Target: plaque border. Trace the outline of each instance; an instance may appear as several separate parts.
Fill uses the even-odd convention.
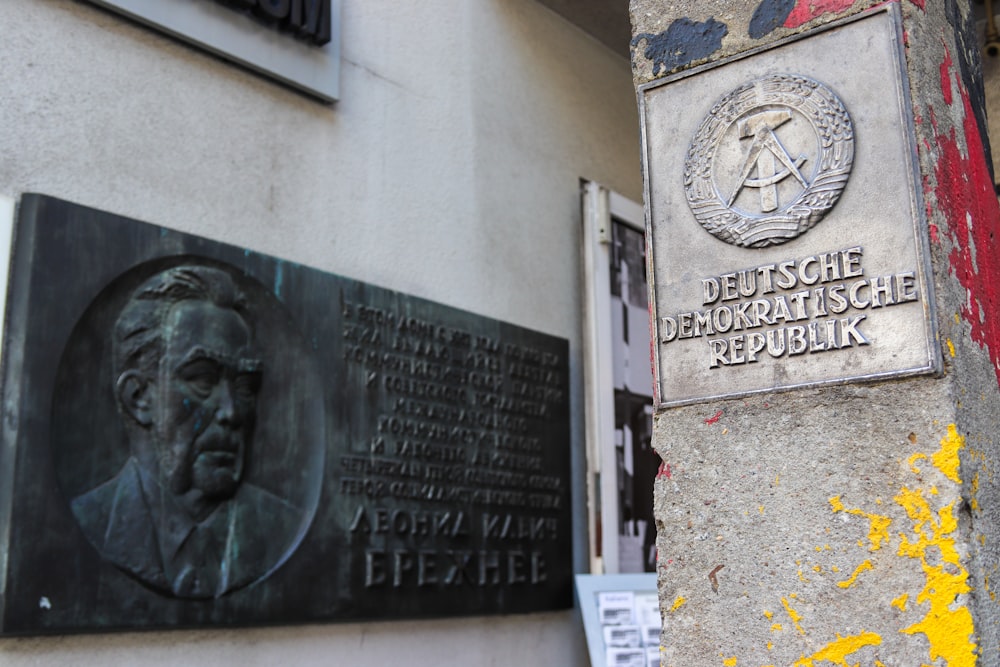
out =
[[[198,627],[222,628],[336,622],[372,622],[561,611],[572,607],[572,571],[560,565],[571,561],[575,542],[572,417],[570,340],[557,335],[234,245],[46,195],[22,192],[16,204],[0,195],[0,264],[4,261],[2,233],[13,230],[1,368],[4,415],[0,428],[0,636],[146,631]],[[300,545],[267,577],[206,602],[162,595],[101,556],[80,530],[55,464],[50,414],[60,355],[44,352],[71,339],[76,325],[106,289],[118,289],[114,282],[135,268],[184,264],[192,256],[213,266],[222,263],[272,289],[302,334],[331,335],[311,349],[322,377],[339,379],[341,397],[326,392],[326,463],[317,511]],[[370,528],[377,509],[449,513],[460,499],[433,499],[434,504],[417,505],[418,496],[368,498],[341,490],[342,480],[365,475],[342,465],[328,465],[332,457],[369,455],[369,436],[377,434],[377,419],[400,395],[364,389],[368,369],[345,358],[343,330],[346,303],[395,310],[402,316],[552,354],[560,393],[547,413],[534,417],[542,474],[558,476],[558,504],[535,510],[523,505],[477,504],[460,531],[435,533],[438,542],[407,529],[350,531],[350,524],[359,507],[365,508]],[[368,548],[385,551],[395,548],[414,554],[423,547],[438,554],[434,585],[422,590],[411,568],[405,587],[392,584],[392,572],[370,589],[363,575]],[[545,577],[530,582],[500,574],[479,585],[469,573],[477,561],[457,561],[461,578],[444,581],[450,550],[490,552],[502,568],[509,553],[541,553]],[[477,528],[482,516],[526,516],[534,512],[556,519],[555,530],[537,539],[516,529],[510,536]],[[58,308],[50,297],[61,285],[72,288]],[[52,277],[48,268],[66,260],[62,277]],[[486,441],[478,450],[486,454],[506,450]],[[109,250],[107,261],[92,262],[96,249]],[[55,567],[67,569],[66,576],[43,576]],[[502,395],[515,396],[506,379]],[[77,271],[83,264],[95,267],[84,275]],[[481,486],[500,489],[502,485],[482,481]],[[377,474],[391,483],[395,473]],[[519,573],[528,577],[522,557]]]
[[[919,159],[916,142],[909,77],[905,67],[901,13],[898,3],[891,3],[864,11],[741,53],[641,84],[637,89],[640,125],[641,159],[643,180],[645,228],[650,296],[649,304],[653,375],[653,398],[654,410],[769,393],[824,386],[834,386],[924,375],[941,375],[943,366],[941,348],[937,327],[937,311],[933,284],[928,279],[932,275],[926,210],[919,178]],[[911,221],[916,241],[918,283],[924,297],[924,332],[928,353],[925,363],[906,368],[827,379],[796,382],[755,389],[720,393],[669,400],[663,400],[658,318],[657,311],[653,232],[650,205],[652,196],[649,172],[649,146],[646,117],[647,93],[660,87],[690,77],[847,25],[882,16],[890,21],[896,47],[889,49],[894,57],[890,67],[900,75],[894,79],[903,130],[903,139],[908,156],[905,166],[909,181],[908,193],[912,212]]]

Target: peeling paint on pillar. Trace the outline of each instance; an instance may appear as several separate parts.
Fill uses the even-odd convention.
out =
[[[667,30],[658,34],[640,33],[632,39],[631,46],[635,48],[644,41],[643,55],[652,62],[652,76],[658,76],[708,57],[721,48],[722,40],[728,33],[728,26],[711,17],[705,22],[694,21],[688,18],[681,18],[672,22]]]
[[[763,0],[757,7],[751,17],[748,34],[754,39],[759,39],[765,36],[778,27],[783,25],[791,12],[796,8],[797,0]]]
[[[1000,381],[1000,264],[996,259],[1000,254],[1000,211],[989,171],[977,120],[972,110],[970,96],[954,66],[950,53],[946,53],[941,69],[942,94],[947,107],[954,107],[957,101],[962,107],[953,110],[961,114],[961,136],[954,127],[945,132],[940,130],[937,118],[932,109],[930,116],[937,154],[933,183],[925,176],[925,190],[933,193],[946,221],[951,249],[949,256],[951,271],[967,291],[970,298],[962,310],[962,318],[971,326],[971,339],[988,351],[999,385]]]
[[[798,0],[794,8],[790,13],[784,23],[784,27],[791,28],[797,28],[812,20],[825,14],[840,13],[854,5],[857,0]]]
[[[943,376],[692,405],[657,413],[653,444],[663,458],[655,495],[660,600],[664,619],[662,665],[669,667],[736,665],[754,667],[905,666],[970,667],[975,664],[1000,664],[1000,516],[1000,466],[996,465],[1000,412],[1000,207],[996,202],[976,113],[980,105],[974,83],[977,66],[963,1],[793,0],[630,0],[635,32],[663,36],[675,20],[706,21],[711,15],[729,30],[706,61],[720,61],[884,4],[897,5],[903,18],[903,61],[909,81],[930,243],[929,247],[945,366]],[[635,83],[665,74],[633,50]],[[715,582],[705,576],[723,562]]]

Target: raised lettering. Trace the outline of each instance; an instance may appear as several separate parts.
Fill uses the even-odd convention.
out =
[[[704,297],[703,300],[703,305],[707,305],[715,302],[720,297],[720,286],[717,278],[708,278],[702,280]]]

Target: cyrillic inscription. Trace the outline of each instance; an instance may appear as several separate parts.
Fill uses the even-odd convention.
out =
[[[375,417],[376,427],[364,453],[340,457],[340,494],[359,500],[349,528],[356,548],[364,548],[365,588],[437,588],[542,585],[548,580],[550,549],[562,536],[557,516],[565,509],[566,480],[553,472],[546,459],[545,444],[538,427],[562,409],[566,401],[566,371],[558,355],[545,350],[404,315],[399,310],[374,307],[344,299],[342,304],[344,360],[364,377],[366,385],[384,398]]]

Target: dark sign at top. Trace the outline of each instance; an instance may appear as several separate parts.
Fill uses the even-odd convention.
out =
[[[300,39],[321,46],[329,42],[331,38],[331,0],[215,0],[221,4],[246,11],[265,23],[290,32]]]

